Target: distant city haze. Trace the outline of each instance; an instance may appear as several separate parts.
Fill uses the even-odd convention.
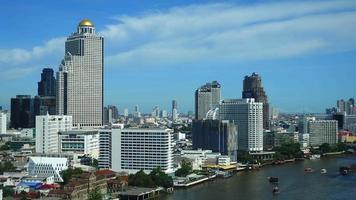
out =
[[[5,109],[10,109],[10,98],[19,95],[36,95],[43,68],[52,68],[56,74],[63,58],[66,38],[72,33],[80,20],[85,18],[92,19],[98,33],[105,38],[104,55],[104,105],[116,105],[121,115],[126,107],[131,114],[135,105],[139,105],[141,113],[150,113],[155,106],[171,112],[172,100],[176,100],[179,112],[194,111],[194,93],[201,86],[216,79],[221,85],[221,99],[241,98],[244,77],[255,72],[262,77],[264,90],[268,96],[270,106],[284,112],[325,112],[325,108],[335,107],[336,100],[356,96],[355,84],[356,64],[356,2],[335,0],[327,1],[267,1],[233,1],[216,3],[209,1],[179,1],[159,2],[155,1],[133,2],[112,1],[94,1],[87,3],[80,1],[34,1],[30,7],[27,2],[17,1],[10,4],[2,3],[0,10],[2,22],[0,45],[0,105]]]

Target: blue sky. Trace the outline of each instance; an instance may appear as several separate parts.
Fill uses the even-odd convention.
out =
[[[356,97],[356,1],[217,1],[166,1],[101,1],[97,0],[85,1],[21,1],[1,0],[0,5],[1,30],[0,28],[0,106],[9,107],[10,98],[18,94],[36,94],[40,72],[43,67],[53,67],[56,72],[64,53],[64,42],[66,37],[75,30],[79,21],[84,18],[90,18],[96,25],[97,31],[105,37],[105,103],[117,105],[120,111],[127,107],[131,112],[134,105],[139,104],[142,111],[149,112],[156,105],[169,110],[172,99],[176,99],[180,110],[185,112],[194,108],[194,90],[207,81],[218,80],[222,86],[222,97],[227,98],[240,98],[243,77],[254,72],[259,73],[272,105],[283,112],[323,112],[326,107],[334,106],[337,99]]]

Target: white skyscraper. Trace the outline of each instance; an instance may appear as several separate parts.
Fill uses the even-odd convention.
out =
[[[89,20],[85,19],[80,22],[78,26],[77,31],[67,38],[65,45],[65,56],[59,68],[59,72],[57,74],[57,113],[61,115],[68,115],[73,116],[73,124],[86,127],[101,126],[103,123],[103,66],[104,60],[103,56],[104,46],[104,38],[95,33],[95,25]]]
[[[39,153],[59,153],[60,144],[58,132],[61,131],[67,131],[72,129],[72,117],[70,116],[59,115],[51,116],[47,114],[47,115],[40,116],[36,116],[36,152]]]
[[[238,150],[241,150],[254,152],[259,151],[263,151],[263,103],[257,102],[253,99],[229,99],[221,101],[219,111],[219,116],[221,120],[229,120],[233,121],[237,125],[238,133]]]
[[[1,113],[0,111],[0,134],[6,134],[7,128],[7,115],[5,113]]]

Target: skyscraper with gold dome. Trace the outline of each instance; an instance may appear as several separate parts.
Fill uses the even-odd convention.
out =
[[[69,115],[73,117],[73,125],[79,125],[82,127],[92,127],[101,126],[103,123],[103,87],[104,65],[104,57],[103,53],[104,49],[104,38],[95,32],[95,26],[92,21],[85,19],[79,23],[76,32],[70,35],[65,43],[65,55],[59,67],[59,71],[57,73],[57,114],[65,115]]]

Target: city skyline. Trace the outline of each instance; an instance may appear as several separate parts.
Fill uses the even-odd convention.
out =
[[[324,112],[326,108],[334,106],[337,99],[353,97],[356,93],[353,87],[356,82],[352,75],[356,72],[354,55],[356,39],[352,34],[356,29],[352,19],[356,17],[356,3],[348,1],[285,2],[253,3],[229,1],[217,4],[210,1],[190,2],[184,4],[176,2],[151,4],[145,3],[136,7],[136,3],[109,3],[121,7],[116,10],[102,6],[95,1],[89,5],[83,5],[80,10],[97,7],[99,11],[71,13],[73,8],[69,9],[69,15],[64,17],[55,12],[56,6],[60,7],[61,3],[50,4],[42,1],[29,6],[22,1],[10,4],[4,3],[0,15],[4,20],[4,29],[0,31],[5,37],[1,38],[0,59],[0,88],[1,92],[0,105],[9,109],[10,98],[20,94],[35,95],[42,68],[49,67],[56,71],[63,56],[65,39],[82,18],[88,18],[92,20],[106,40],[105,59],[105,104],[118,105],[121,114],[126,107],[132,112],[134,105],[138,104],[143,112],[149,113],[156,104],[169,111],[172,98],[178,101],[180,112],[194,110],[194,92],[199,86],[216,79],[221,85],[222,99],[241,98],[243,76],[256,72],[261,75],[270,104],[284,112]],[[25,18],[17,16],[9,17],[25,8],[31,17]],[[30,15],[44,9],[45,21],[40,15]],[[17,31],[19,23],[26,37],[21,37]],[[225,21],[220,25],[215,19]],[[192,22],[195,26],[187,26],[188,22]],[[226,14],[220,16],[221,11]],[[54,11],[53,15],[47,14]]]

